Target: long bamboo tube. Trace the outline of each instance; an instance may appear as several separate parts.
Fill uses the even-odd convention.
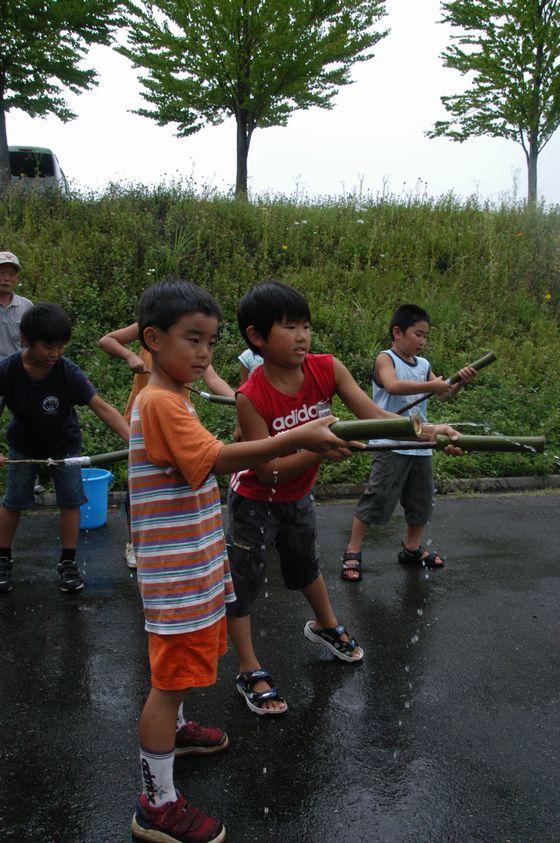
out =
[[[128,458],[128,449],[118,451],[105,453],[91,456],[89,459],[92,466],[105,464],[129,459]]]
[[[366,419],[334,422],[330,427],[331,431],[340,438],[348,441],[353,440],[380,439],[386,438],[395,439],[417,437],[421,434],[422,426],[420,419],[416,413],[411,416],[398,419]]]
[[[497,436],[461,435],[455,440],[451,440],[448,436],[439,434],[436,438],[438,450],[442,450],[450,444],[467,451],[499,451],[533,453],[543,453],[545,446],[545,437],[518,436],[514,435],[508,436]]]
[[[364,448],[354,448],[358,454],[364,451],[411,450],[421,448],[436,450],[443,450],[450,444],[465,451],[499,451],[533,453],[544,453],[545,437],[510,436],[476,436],[470,435],[460,436],[455,440],[451,440],[448,436],[438,435],[436,440],[391,444],[376,444],[368,445]]]
[[[497,358],[493,352],[490,352],[479,359],[467,365],[478,371],[494,362]],[[400,415],[419,404],[423,401],[432,397],[433,393],[429,393],[421,396],[403,407],[396,413]],[[448,379],[448,383],[451,385],[457,384],[460,380],[458,373],[456,373]]]

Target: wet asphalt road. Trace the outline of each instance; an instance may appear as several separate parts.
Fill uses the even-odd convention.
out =
[[[330,843],[460,841],[557,843],[560,839],[559,711],[560,707],[558,497],[519,495],[458,500],[440,498],[428,537],[451,558],[447,570],[431,574],[401,568],[395,561],[403,520],[397,516],[388,527],[368,535],[364,581],[357,586],[341,582],[337,569],[352,511],[351,504],[319,506],[323,567],[337,612],[367,651],[362,667],[340,663],[302,637],[302,628],[310,616],[301,595],[283,591],[273,565],[255,622],[259,653],[291,706],[287,717],[262,719],[250,713],[234,689],[235,662],[230,652],[222,662],[217,686],[191,693],[187,712],[200,721],[224,726],[230,735],[230,748],[221,756],[176,762],[176,782],[201,806],[225,820],[229,842]],[[81,535],[80,564],[85,567],[87,587],[81,594],[63,595],[56,585],[57,515],[52,513],[27,515],[16,540],[15,590],[0,597],[1,663],[0,682],[0,840],[21,843],[99,843],[130,841],[129,824],[139,783],[136,724],[149,683],[142,618],[135,583],[123,561],[125,519],[112,512],[107,526]]]

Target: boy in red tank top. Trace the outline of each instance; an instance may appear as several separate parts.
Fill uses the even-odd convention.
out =
[[[282,577],[287,588],[302,591],[316,617],[305,624],[304,635],[311,641],[326,647],[334,656],[346,662],[359,663],[365,654],[334,613],[319,565],[316,522],[312,489],[321,458],[310,452],[302,450],[232,476],[229,500],[228,554],[237,601],[227,607],[229,633],[239,659],[239,672],[236,683],[250,710],[260,715],[282,714],[288,706],[276,689],[269,673],[261,667],[253,648],[250,612],[264,581],[268,546],[275,544],[280,557]],[[379,408],[358,385],[346,367],[330,354],[310,354],[310,313],[307,301],[293,288],[274,280],[253,287],[243,298],[238,309],[238,321],[241,332],[252,351],[263,356],[264,362],[237,391],[238,420],[245,440],[265,439],[291,429],[331,411],[330,403],[335,392],[358,418],[391,418],[396,416]],[[457,435],[449,426],[426,425],[424,433],[427,439],[439,432]],[[334,452],[329,458],[340,459]]]

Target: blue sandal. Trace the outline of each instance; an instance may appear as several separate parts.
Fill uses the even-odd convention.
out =
[[[249,709],[253,712],[259,715],[275,715],[284,714],[288,708],[286,701],[279,694],[268,671],[262,669],[258,669],[239,674],[236,678],[236,686],[237,690],[244,698]],[[259,692],[253,690],[255,684],[260,681],[266,681],[270,686],[270,690]],[[284,705],[282,709],[269,709],[264,707],[264,703],[271,700],[276,700]]]

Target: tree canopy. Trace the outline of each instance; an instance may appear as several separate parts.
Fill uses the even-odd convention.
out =
[[[445,66],[457,70],[462,74],[473,74],[470,87],[463,93],[442,97],[442,101],[452,119],[437,122],[429,135],[433,137],[446,136],[459,141],[475,136],[486,135],[514,140],[523,147],[528,167],[528,199],[533,202],[537,196],[537,157],[560,124],[560,0],[448,0],[442,3],[443,21],[463,31],[451,37],[453,42],[442,55]]]
[[[178,136],[191,135],[205,126],[218,124],[233,115],[237,125],[237,171],[236,194],[247,195],[247,160],[252,134],[256,128],[285,125],[293,111],[312,107],[333,108],[333,99],[340,86],[351,83],[350,71],[353,63],[368,60],[372,55],[371,49],[387,32],[374,30],[374,25],[385,13],[384,0],[191,0],[160,0],[156,3],[131,1],[128,46],[119,49],[148,74],[141,77],[142,95],[152,108],[136,112],[161,124],[176,123]]]
[[[33,117],[51,113],[65,121],[75,116],[64,101],[64,89],[77,93],[96,84],[96,71],[79,66],[91,43],[108,44],[111,40],[113,28],[119,23],[121,3],[114,0],[58,0],[54,3],[47,0],[0,0],[0,186],[6,183],[10,177],[5,114],[12,109],[19,109]]]

